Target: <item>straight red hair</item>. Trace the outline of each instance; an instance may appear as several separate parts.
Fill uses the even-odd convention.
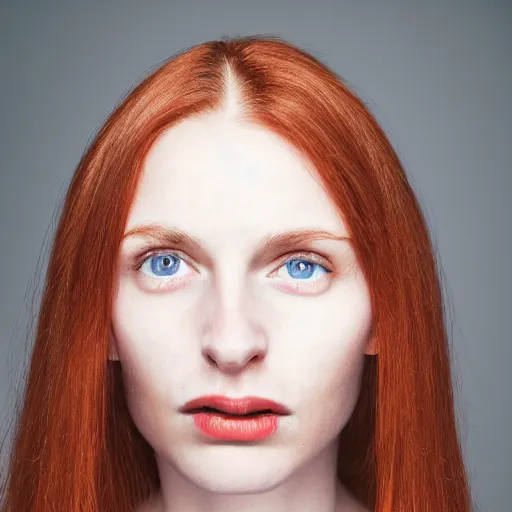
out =
[[[140,83],[112,113],[83,156],[70,183],[53,244],[21,411],[17,420],[1,508],[2,512],[93,511],[132,511],[161,485],[152,448],[136,429],[126,406],[119,362],[108,361],[112,303],[119,247],[146,155],[159,134],[184,118],[222,107],[229,81],[235,81],[242,118],[266,127],[290,142],[313,164],[328,194],[343,216],[370,290],[378,355],[366,357],[361,394],[349,424],[342,430],[339,454],[339,479],[368,507],[380,512],[469,512],[470,495],[456,427],[447,334],[444,323],[442,295],[434,253],[424,217],[395,151],[368,109],[329,68],[315,58],[291,44],[274,37],[244,37],[204,43],[177,54]]]

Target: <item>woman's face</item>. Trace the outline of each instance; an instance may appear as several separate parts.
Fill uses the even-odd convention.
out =
[[[365,353],[368,349],[372,318],[368,290],[342,219],[307,164],[285,140],[258,126],[240,123],[221,111],[182,121],[159,138],[146,159],[141,183],[125,228],[126,234],[140,226],[155,225],[170,231],[167,241],[152,237],[157,231],[125,237],[121,250],[117,292],[113,306],[113,357],[121,361],[129,409],[136,425],[155,450],[161,472],[177,472],[200,487],[220,492],[257,492],[277,485],[326,450],[335,449],[337,436],[350,417],[358,396]],[[277,418],[277,430],[270,436],[253,442],[213,439],[196,426],[193,415],[179,411],[188,401],[206,395],[221,395],[231,398],[258,396],[284,404],[291,414]],[[282,236],[306,230],[320,232],[314,239]]]

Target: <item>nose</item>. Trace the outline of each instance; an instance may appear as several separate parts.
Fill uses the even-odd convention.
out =
[[[218,301],[213,313],[212,318],[204,332],[201,342],[201,350],[208,363],[217,367],[221,371],[227,373],[239,373],[247,366],[263,359],[267,352],[267,341],[263,328],[249,313],[250,307],[247,303],[245,307],[240,302],[227,304]]]

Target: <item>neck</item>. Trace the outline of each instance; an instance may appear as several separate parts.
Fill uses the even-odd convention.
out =
[[[289,509],[298,512],[363,512],[366,511],[341,484],[336,476],[337,443],[334,450],[332,444],[312,460],[308,462],[275,487],[252,493],[235,493],[231,494],[221,493],[206,489],[184,477],[167,461],[157,456],[162,491],[139,511],[141,512],[254,512],[264,510],[268,512],[282,512]]]

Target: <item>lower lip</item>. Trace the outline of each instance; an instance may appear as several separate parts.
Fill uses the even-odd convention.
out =
[[[259,441],[272,435],[277,431],[278,423],[278,416],[273,414],[264,414],[257,416],[248,417],[232,416],[228,414],[216,413],[194,413],[194,423],[198,429],[208,436],[216,439],[234,441]]]

